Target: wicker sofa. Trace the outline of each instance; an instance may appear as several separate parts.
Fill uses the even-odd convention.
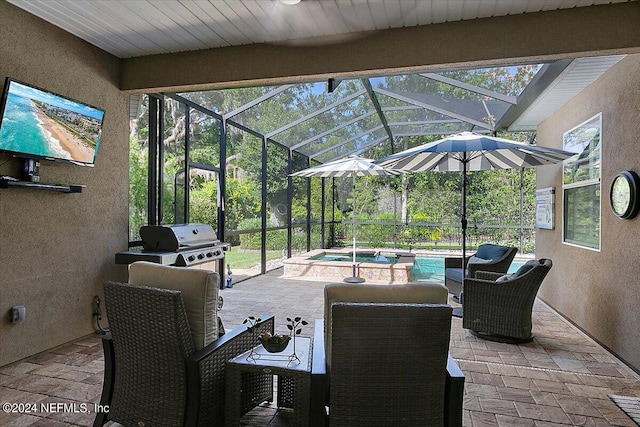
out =
[[[552,267],[552,261],[548,259],[541,259],[527,262],[513,275],[480,271],[476,273],[476,277],[465,279],[465,286],[463,303],[463,327],[469,330],[472,334],[488,340],[511,343],[524,343],[529,342],[533,339],[532,328],[532,309],[538,290],[547,274]]]
[[[251,348],[254,344],[253,335],[245,324],[218,337],[216,312],[219,276],[215,272],[164,266],[148,263],[135,263],[130,266],[129,283],[106,282],[104,286],[106,307],[111,333],[103,338],[105,365],[103,389],[100,404],[110,410],[96,413],[94,426],[101,426],[110,420],[125,425],[168,426],[201,426],[224,425],[225,387],[224,370],[226,361]],[[273,394],[273,381],[270,375],[254,374],[247,382],[245,393],[249,399],[270,400]],[[258,325],[258,332],[274,332],[274,316],[262,316],[263,321]]]
[[[463,278],[475,277],[475,271],[489,271],[503,274],[507,272],[517,252],[518,248],[491,244],[483,244],[478,247],[478,251],[473,255],[466,258],[464,262],[464,271],[462,257],[447,257],[444,259],[445,267],[445,285],[449,291],[457,299],[463,290]]]
[[[413,283],[406,285],[330,284],[325,287],[325,319],[316,320],[312,374],[312,401],[325,402],[328,407],[330,425],[368,426],[379,425],[384,419],[384,425],[437,425],[462,426],[462,407],[464,376],[453,359],[448,354],[451,319],[451,307],[446,304],[448,293],[443,285],[436,283]],[[316,419],[325,416],[324,408],[314,407],[311,414]]]

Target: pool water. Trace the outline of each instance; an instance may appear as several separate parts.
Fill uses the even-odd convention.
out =
[[[416,256],[414,265],[411,272],[412,280],[421,281],[440,281],[444,282],[444,257],[420,257]],[[509,268],[508,273],[514,273],[519,267],[525,263],[525,261],[519,260],[514,260]]]
[[[356,253],[356,263],[365,262],[387,264],[395,264],[398,260],[397,256],[389,254],[362,254]],[[312,260],[329,261],[336,261],[353,262],[353,257],[352,253],[339,253],[323,252],[308,258]]]

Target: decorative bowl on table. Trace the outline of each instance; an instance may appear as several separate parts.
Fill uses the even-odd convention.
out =
[[[286,335],[273,335],[266,333],[261,335],[258,339],[266,351],[270,353],[276,353],[281,352],[285,350],[291,338],[290,336]]]

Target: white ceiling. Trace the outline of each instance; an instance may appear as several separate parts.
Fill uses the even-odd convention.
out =
[[[543,121],[582,90],[592,83],[612,66],[622,59],[625,55],[616,55],[614,56],[580,58],[573,61],[563,72],[508,128],[512,131],[520,131],[535,130],[538,124]]]
[[[120,58],[258,43],[330,43],[348,37],[357,37],[366,31],[370,31],[473,19],[623,2],[628,0],[302,0],[298,5],[284,5],[277,0],[12,0],[7,1],[59,27]]]

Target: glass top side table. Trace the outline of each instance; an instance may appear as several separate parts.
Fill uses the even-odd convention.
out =
[[[297,358],[292,358],[294,342],[292,338],[285,350],[279,353],[269,353],[260,345],[228,361],[226,367],[225,426],[238,426],[242,415],[263,402],[245,402],[242,395],[243,373],[259,373],[273,375],[278,375],[278,406],[293,407],[293,426],[309,426],[311,395],[311,371],[313,348],[313,339],[309,337],[295,336],[295,351]]]

